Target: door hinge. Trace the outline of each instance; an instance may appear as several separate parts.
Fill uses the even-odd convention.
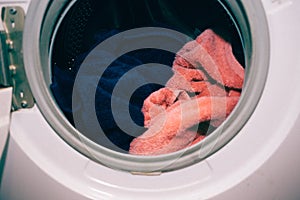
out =
[[[34,99],[28,83],[24,67],[23,58],[22,45],[23,33],[25,18],[25,14],[24,10],[20,7],[16,6],[17,7],[3,7],[1,13],[1,17],[4,29],[0,35],[0,44],[0,68],[1,72],[0,77],[0,86],[8,87],[11,86],[13,87],[13,110],[17,110],[23,108],[29,108],[33,107],[34,103]]]

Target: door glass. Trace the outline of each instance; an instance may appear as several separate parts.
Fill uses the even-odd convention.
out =
[[[150,123],[152,115],[149,110],[154,108],[144,105],[148,102],[155,104],[149,97],[161,98],[157,104],[159,109],[170,110],[175,113],[170,107],[178,101],[196,99],[205,96],[203,91],[196,90],[202,85],[206,84],[202,87],[212,93],[218,88],[216,94],[205,95],[210,97],[235,95],[239,96],[242,90],[243,79],[239,81],[239,86],[231,85],[225,81],[220,81],[207,67],[204,59],[196,60],[197,47],[190,49],[185,45],[189,42],[193,44],[202,42],[204,48],[221,73],[227,73],[228,77],[233,77],[234,71],[224,72],[226,67],[231,65],[224,63],[224,59],[242,68],[238,70],[244,71],[245,61],[244,51],[239,29],[229,11],[218,0],[129,0],[125,1],[121,0],[104,1],[100,0],[78,0],[68,12],[58,29],[53,46],[51,62],[52,66],[52,80],[51,89],[58,104],[68,120],[87,137],[96,143],[107,148],[124,153],[134,153],[138,147],[129,152],[135,138],[140,136],[154,125]],[[176,54],[180,48],[175,51],[168,51],[164,49],[142,48],[131,51],[115,58],[111,64],[102,69],[101,59],[88,60],[90,54],[95,54],[97,46],[113,36],[118,36],[124,32],[146,27],[153,27],[170,30],[186,35],[186,43],[182,43],[181,50],[186,51],[194,50],[196,52],[188,54],[195,63],[200,62],[198,67],[187,66]],[[225,120],[224,116],[222,121],[214,118],[195,122],[184,128],[185,136],[180,136],[173,140],[174,144],[167,151],[156,154],[169,153],[183,149],[197,143],[213,132]],[[82,97],[74,102],[73,95],[75,81],[82,64],[96,66],[103,71],[102,76],[98,78],[97,73],[85,74],[81,91],[89,91],[93,86],[97,89],[92,100],[82,93]],[[148,81],[150,74],[139,72],[127,74],[138,67],[150,63],[155,63],[169,67],[169,73],[158,70],[152,76],[161,76],[159,84]],[[143,82],[147,83],[139,85],[128,98],[128,93],[123,98],[121,92],[117,95],[117,102],[114,96],[114,91],[120,82],[129,87],[131,83]],[[82,106],[89,101],[93,102],[98,122],[91,121],[91,114]],[[173,78],[175,73],[180,73],[184,80],[189,79],[189,84],[195,85],[196,89],[191,91],[183,86],[182,79]],[[120,108],[116,114],[113,109],[112,101],[116,102]],[[80,119],[80,126],[77,126],[74,114]],[[103,134],[95,129],[100,124]],[[116,47],[114,42],[107,48],[112,49]],[[129,125],[124,128],[119,125]],[[232,47],[232,54],[228,52]],[[205,75],[205,79],[198,78]],[[132,121],[136,125],[131,127]],[[129,109],[123,112],[122,108]],[[128,77],[124,82],[123,77]],[[221,49],[227,48],[227,52]],[[180,124],[183,120],[175,123]],[[175,132],[180,130],[175,128]],[[225,113],[226,116],[231,113]]]

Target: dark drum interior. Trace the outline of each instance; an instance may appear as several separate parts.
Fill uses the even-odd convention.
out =
[[[71,8],[66,15],[61,23],[55,38],[52,53],[52,80],[51,89],[58,104],[68,120],[73,124],[72,95],[73,87],[77,72],[84,59],[95,46],[111,36],[126,30],[143,27],[161,27],[175,30],[183,33],[194,39],[205,30],[209,28],[214,30],[219,35],[232,44],[234,53],[238,61],[244,66],[245,63],[244,58],[243,46],[236,26],[229,14],[230,10],[226,10],[218,0],[113,0],[106,1],[100,0],[78,0]],[[130,52],[118,58],[108,67],[97,85],[97,92],[95,95],[95,108],[99,123],[105,133],[105,136],[93,131],[93,124],[89,124],[89,113],[82,113],[82,119],[86,126],[88,131],[81,133],[99,145],[121,152],[128,152],[129,144],[135,138],[122,131],[117,125],[113,117],[110,105],[111,95],[115,85],[124,73],[139,65],[149,63],[160,63],[171,67],[175,54],[161,50],[153,49],[141,49]],[[132,120],[140,126],[143,126],[143,116],[141,109],[144,99],[153,92],[164,86],[153,84],[147,84],[135,91],[131,98],[129,105],[130,114],[132,119],[123,119],[126,120]],[[109,144],[102,138],[107,137],[114,145]],[[144,78],[137,76],[138,79]]]

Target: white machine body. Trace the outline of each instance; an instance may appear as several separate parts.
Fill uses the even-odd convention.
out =
[[[63,199],[81,200],[88,199],[122,200],[129,199],[187,199],[191,200],[208,199],[220,200],[229,199],[254,199],[258,200],[275,199],[298,200],[300,196],[299,188],[300,182],[300,156],[298,156],[300,137],[300,90],[296,88],[300,82],[300,61],[299,52],[300,40],[299,36],[300,30],[299,22],[300,16],[300,1],[292,0],[262,0],[267,17],[270,31],[271,55],[269,70],[265,87],[259,103],[251,117],[235,138],[220,150],[203,161],[186,168],[154,176],[141,176],[108,168],[90,160],[67,144],[51,127],[42,115],[38,106],[28,109],[24,109],[8,114],[7,109],[10,105],[11,93],[10,89],[0,90],[0,135],[0,146],[3,150],[6,129],[10,118],[9,137],[0,191],[0,199],[6,200]],[[0,6],[13,5],[22,5],[27,11],[28,1],[0,1]]]

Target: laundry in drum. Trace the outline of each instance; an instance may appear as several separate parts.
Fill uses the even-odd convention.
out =
[[[82,112],[82,122],[86,127],[84,135],[103,146],[115,150],[121,149],[134,155],[157,155],[171,153],[183,149],[199,142],[219,126],[223,122],[233,109],[238,101],[244,80],[244,69],[234,57],[230,43],[224,40],[212,30],[208,29],[192,41],[184,45],[177,55],[162,50],[152,49],[137,50],[123,55],[114,61],[106,70],[98,83],[95,98],[95,108],[99,123],[105,135],[101,135],[93,130],[94,125],[89,122],[89,112]],[[132,133],[128,134],[120,128],[114,119],[111,106],[112,95],[114,88],[122,76],[135,67],[148,63],[159,63],[171,66],[174,74],[166,78],[166,85],[149,84],[142,86],[135,91],[130,99],[129,105],[130,119],[124,117],[124,124],[129,120],[133,120],[138,125],[145,128],[131,131],[139,131],[139,137],[135,138]],[[77,111],[72,110],[72,89],[77,72],[84,59],[89,53],[88,51],[78,56],[71,71],[56,65],[53,66],[53,81],[51,88],[56,99],[62,110],[71,123],[73,123],[72,113]],[[120,32],[119,30],[106,30],[95,35],[98,43]],[[85,78],[93,84],[96,78],[91,74]],[[138,79],[148,79],[142,74],[136,74]],[[107,144],[107,137],[116,148]],[[118,104],[127,104],[121,98]],[[81,100],[85,100],[84,94]]]
[[[204,139],[207,133],[201,129],[201,123],[206,123],[215,128],[222,124],[237,104],[240,96],[244,80],[244,69],[235,58],[232,50],[232,46],[213,31],[208,29],[199,36],[195,40],[188,43],[178,52],[173,63],[173,68],[174,74],[167,83],[165,87],[151,94],[145,101],[142,109],[145,121],[144,124],[148,129],[144,134],[133,140],[130,146],[130,153],[138,155],[158,155],[170,153],[180,150],[195,144]]]
[[[119,127],[113,116],[111,105],[113,90],[124,74],[138,66],[149,63],[157,63],[168,66],[172,66],[175,54],[166,51],[155,49],[141,49],[127,53],[118,58],[106,69],[98,83],[94,82],[100,77],[95,77],[92,73],[84,78],[90,85],[97,84],[97,90],[95,96],[95,108],[98,120],[99,123],[105,135],[102,135],[94,131],[95,125],[89,121],[91,113],[83,112],[81,114],[82,123],[85,127],[84,135],[100,145],[117,151],[128,152],[130,143],[134,138]],[[61,109],[70,122],[75,126],[73,118],[73,112],[81,109],[81,105],[78,101],[78,107],[74,108],[77,110],[72,110],[72,93],[75,79],[78,71],[83,61],[94,47],[110,37],[123,31],[124,30],[112,29],[98,31],[94,37],[95,41],[89,50],[76,57],[75,62],[71,70],[55,64],[52,69],[52,83],[51,88],[55,98]],[[143,128],[144,118],[141,110],[144,100],[153,92],[163,87],[163,85],[153,84],[146,84],[137,89],[131,96],[129,104],[129,110],[131,118],[126,117],[122,118],[122,123],[125,124],[132,120],[138,125],[140,134],[147,130]],[[148,78],[144,74],[138,74],[132,79],[138,79],[141,83]],[[126,105],[129,103],[119,98],[119,104]],[[164,77],[165,81],[164,85],[172,75],[170,72],[170,76]],[[86,99],[83,93],[81,100],[83,103]],[[82,88],[82,91],[88,90],[88,88]],[[89,63],[97,65],[99,63]],[[132,130],[132,132],[137,132],[136,130]]]

